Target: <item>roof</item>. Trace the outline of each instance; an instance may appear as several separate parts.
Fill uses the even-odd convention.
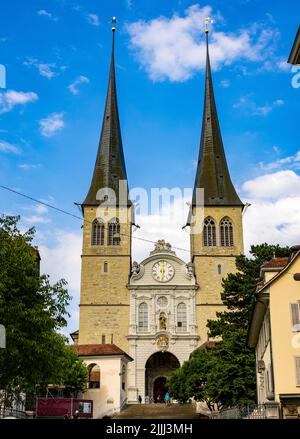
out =
[[[82,344],[80,345],[72,345],[72,349],[79,355],[77,356],[109,356],[116,355],[118,356],[123,355],[130,359],[130,362],[134,360],[124,351],[114,344]]]
[[[193,200],[192,205],[197,206],[201,200],[197,200],[196,193],[196,188],[204,188],[204,206],[244,206],[238,195],[232,183],[227,164],[217,112],[212,80],[208,42],[208,35],[206,32],[206,44],[207,52],[204,106],[202,128],[199,156],[194,188]]]
[[[300,63],[300,26],[299,26],[295,40],[290,54],[288,59],[288,63],[296,65],[299,65]]]
[[[113,40],[108,89],[100,139],[99,144],[94,171],[90,187],[88,193],[82,206],[90,205],[95,207],[105,200],[105,193],[98,199],[97,194],[100,189],[110,189],[114,190],[116,197],[117,205],[120,205],[119,194],[119,180],[127,180],[120,125],[117,98],[116,81],[115,77],[114,42],[114,37],[115,33],[113,31]],[[131,205],[127,196],[122,205]]]
[[[269,268],[281,268],[285,267],[288,263],[290,258],[288,257],[275,257],[277,258],[272,258],[271,260],[264,263],[261,267],[262,269]]]

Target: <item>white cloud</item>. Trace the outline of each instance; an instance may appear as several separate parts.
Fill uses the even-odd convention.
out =
[[[86,77],[81,75],[71,84],[70,84],[68,88],[71,93],[75,95],[79,94],[79,91],[78,86],[81,84],[85,83],[89,83],[91,81]]]
[[[23,170],[25,171],[34,170],[41,168],[41,164],[36,164],[22,163],[24,164],[19,164],[18,167]]]
[[[274,170],[280,168],[284,168],[287,164],[289,168],[293,168],[297,169],[300,168],[300,152],[299,150],[296,154],[287,157],[281,158],[269,163],[260,162],[259,165],[261,169],[267,171]],[[278,152],[278,147],[274,146],[273,148],[275,152]]]
[[[94,26],[100,26],[100,23],[99,18],[96,14],[90,13],[91,14],[87,14],[86,18],[87,18],[88,23]]]
[[[65,125],[65,123],[63,119],[64,117],[64,113],[54,113],[43,119],[39,121],[40,129],[41,134],[46,137],[51,137],[61,130]]]
[[[43,9],[42,9],[38,11],[37,10],[37,14],[41,16],[44,16],[55,22],[58,21],[58,18],[51,13]]]
[[[226,88],[230,87],[230,80],[225,80],[227,79],[220,81],[220,85],[224,88]]]
[[[0,94],[0,114],[1,114],[12,111],[13,110],[15,106],[20,105],[24,106],[26,104],[35,102],[38,100],[38,96],[36,93],[32,92],[20,92],[13,90],[9,90],[5,92]]]
[[[247,211],[244,217],[244,226],[245,248],[247,252],[251,244],[258,244],[264,242],[272,244],[278,243],[284,246],[299,244],[300,240],[300,176],[290,170],[268,174],[243,183],[243,199],[252,204]]]
[[[27,66],[32,66],[38,69],[40,75],[49,79],[51,79],[54,77],[59,75],[60,74],[56,71],[57,67],[55,63],[45,63],[41,62],[37,59],[33,58],[27,58],[27,59],[23,64]]]
[[[130,36],[130,45],[142,67],[146,70],[150,78],[155,81],[161,81],[167,79],[171,81],[184,81],[190,78],[199,70],[204,68],[206,55],[202,24],[206,16],[212,16],[212,9],[209,5],[202,8],[196,4],[186,9],[184,16],[176,14],[169,18],[163,16],[147,21],[141,20],[128,25],[127,30]],[[278,31],[268,28],[264,25],[255,23],[253,26],[249,26],[234,33],[225,34],[216,30],[211,34],[210,43],[211,63],[214,68],[218,68],[223,64],[229,65],[242,58],[247,61],[262,62],[274,53],[274,48],[279,36]]]
[[[41,204],[35,204],[37,205],[32,205],[23,207],[23,210],[30,212],[31,215],[27,216],[22,216],[22,220],[26,223],[32,226],[34,226],[38,224],[47,224],[51,222],[51,220],[47,214],[48,214],[48,207]]]
[[[271,103],[266,103],[263,105],[259,105],[254,102],[250,97],[249,95],[247,96],[242,96],[238,102],[233,105],[233,108],[240,110],[244,113],[247,114],[255,116],[265,116],[269,114],[275,108],[284,105],[284,101],[282,99],[278,99],[274,101]]]
[[[16,154],[20,154],[21,152],[21,150],[16,146],[10,143],[3,140],[0,140],[0,152],[11,153]]]

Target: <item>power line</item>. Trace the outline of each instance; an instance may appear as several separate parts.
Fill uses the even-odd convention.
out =
[[[67,211],[63,209],[61,209],[48,203],[41,201],[31,196],[25,194],[21,192],[15,190],[3,185],[0,185],[0,188],[32,201],[38,203],[61,213],[90,224],[93,224],[93,222],[84,218]],[[153,244],[157,243],[156,242],[152,240],[122,233],[120,233],[121,236],[125,236],[134,239]],[[188,250],[183,248],[172,246],[172,248],[178,250],[182,251],[191,252]],[[104,226],[107,230],[107,226],[104,225]]]

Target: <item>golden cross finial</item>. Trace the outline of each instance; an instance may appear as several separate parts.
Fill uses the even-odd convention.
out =
[[[120,22],[114,15],[109,22],[111,24],[113,24],[112,31],[113,32],[117,31],[116,30],[116,25],[120,23]]]
[[[213,24],[213,20],[209,17],[207,17],[207,19],[206,17],[204,21],[205,25],[205,30],[204,30],[206,34],[209,33],[209,24]]]

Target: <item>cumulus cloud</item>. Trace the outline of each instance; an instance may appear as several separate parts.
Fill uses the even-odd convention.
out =
[[[299,150],[296,154],[278,159],[272,162],[268,163],[260,162],[259,165],[260,169],[267,171],[274,170],[279,168],[283,168],[287,166],[291,168],[299,169],[300,167],[300,152]],[[274,146],[273,148],[276,153],[280,152],[279,151],[278,147]]]
[[[242,96],[237,103],[234,104],[232,108],[237,109],[246,114],[254,116],[266,116],[276,108],[281,106],[284,105],[284,101],[281,99],[277,99],[270,103],[266,103],[262,105],[259,105],[251,99],[252,98],[248,95],[249,96]]]
[[[96,14],[90,13],[91,14],[87,14],[86,18],[87,18],[88,23],[92,25],[97,27],[101,25],[100,24],[99,18]]]
[[[32,92],[21,92],[13,90],[9,90],[0,94],[0,114],[1,114],[12,111],[16,106],[25,106],[26,104],[35,102],[38,100],[38,96],[36,93]]]
[[[0,152],[10,153],[17,154],[21,154],[21,150],[16,146],[10,143],[3,140],[0,140]]]
[[[43,119],[39,121],[40,129],[41,134],[45,137],[51,137],[61,130],[65,125],[65,123],[63,119],[64,117],[64,113],[54,113]]]
[[[138,61],[147,72],[150,78],[155,81],[162,81],[166,79],[173,81],[185,81],[194,75],[196,71],[205,68],[205,44],[201,24],[207,16],[211,16],[213,12],[210,6],[201,7],[196,4],[187,8],[183,16],[175,14],[170,18],[162,16],[148,21],[142,20],[126,25],[130,38],[130,46],[135,54]],[[211,33],[210,42],[211,62],[213,67],[217,69],[223,64],[229,65],[240,59],[253,62],[263,62],[274,53],[274,48],[279,37],[278,31],[256,23],[234,33],[226,33],[215,30]],[[222,22],[222,17],[218,20]]]
[[[78,86],[81,84],[85,83],[89,83],[90,81],[87,77],[80,75],[73,83],[68,86],[69,91],[73,94],[75,95],[79,94],[79,91]]]
[[[55,63],[44,63],[35,58],[27,58],[24,62],[23,64],[27,66],[32,66],[36,68],[41,76],[48,78],[46,79],[51,79],[54,77],[59,75],[57,66]]]

